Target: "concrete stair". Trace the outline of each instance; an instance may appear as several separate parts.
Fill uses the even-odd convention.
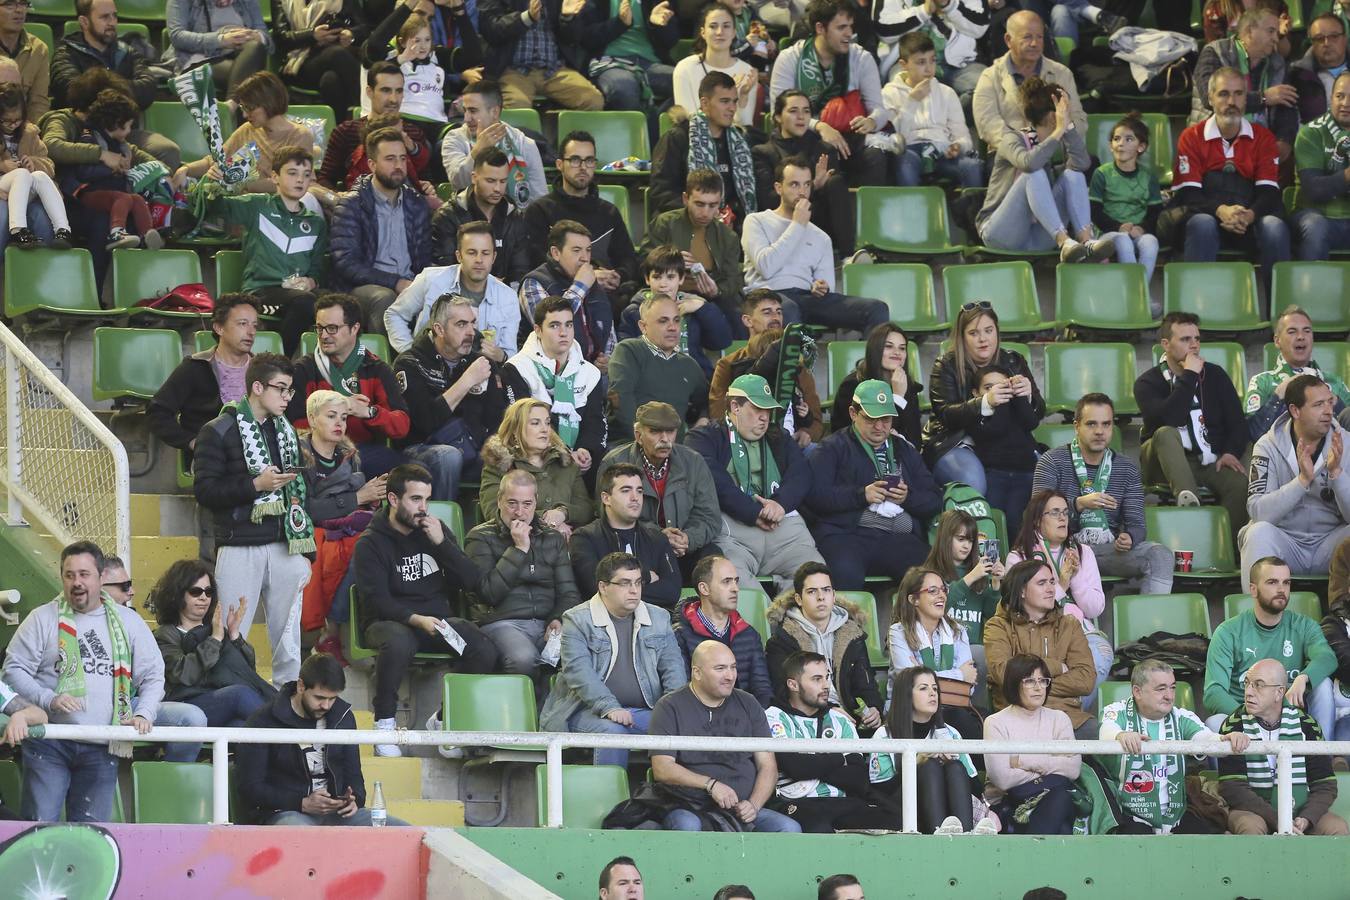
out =
[[[373,794],[374,785],[377,780],[381,782],[386,802],[391,803],[396,800],[419,800],[422,796],[422,779],[423,759],[418,757],[380,757],[370,756],[362,759],[362,766],[368,797]]]
[[[132,575],[136,583],[138,603],[143,615],[150,615],[145,606],[150,590],[172,563],[185,558],[196,558],[199,550],[195,529],[195,515],[191,499],[169,495],[133,493],[130,499],[132,542]]]
[[[386,791],[386,802],[388,814],[403,820],[412,825],[424,827],[461,827],[465,824],[463,803],[459,801],[439,800],[389,800]]]

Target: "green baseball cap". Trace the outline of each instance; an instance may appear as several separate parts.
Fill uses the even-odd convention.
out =
[[[855,390],[853,401],[859,405],[865,415],[874,419],[892,416],[896,415],[896,410],[893,392],[888,382],[876,379],[869,379],[860,383]]]
[[[766,380],[761,376],[753,374],[744,374],[735,379],[727,389],[727,396],[747,399],[755,406],[762,409],[775,409],[782,408],[781,404],[777,402]]]

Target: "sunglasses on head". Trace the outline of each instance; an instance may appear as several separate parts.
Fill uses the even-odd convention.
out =
[[[963,304],[961,308],[962,312],[970,312],[978,309],[988,311],[993,309],[992,302],[985,300],[969,301]]]
[[[204,596],[208,598],[214,598],[215,594],[214,588],[210,587],[194,586],[188,587],[187,592],[189,596],[195,599],[200,598]]]

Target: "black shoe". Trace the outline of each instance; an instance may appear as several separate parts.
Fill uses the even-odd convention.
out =
[[[9,236],[9,243],[21,249],[33,249],[42,246],[42,242],[37,237],[29,228],[23,227],[11,229]]]
[[[1109,37],[1130,24],[1127,18],[1117,14],[1105,11],[1098,14],[1097,26],[1103,33]]]
[[[73,239],[71,230],[63,228],[55,231],[52,239],[48,246],[52,249],[63,250],[68,250],[73,248]]]

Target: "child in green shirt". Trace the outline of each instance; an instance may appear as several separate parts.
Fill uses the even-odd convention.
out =
[[[1103,161],[1094,173],[1089,186],[1089,198],[1093,221],[1103,234],[1115,241],[1118,262],[1143,264],[1146,284],[1151,280],[1160,246],[1155,235],[1158,217],[1163,205],[1157,174],[1147,164],[1141,165],[1141,158],[1148,148],[1149,129],[1137,113],[1130,113],[1112,127],[1110,143],[1113,160]]]

